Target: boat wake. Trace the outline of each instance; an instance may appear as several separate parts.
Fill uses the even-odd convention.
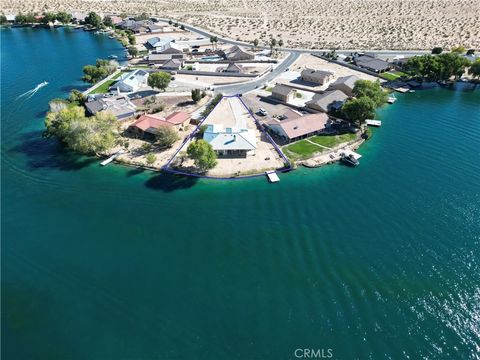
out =
[[[43,87],[49,84],[47,81],[44,81],[36,86],[36,87],[18,96],[17,99],[19,99],[23,97],[26,97],[27,99],[33,96],[39,90]]]

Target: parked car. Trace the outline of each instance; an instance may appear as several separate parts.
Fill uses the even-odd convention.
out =
[[[266,110],[262,108],[261,107],[258,111],[258,115],[259,114],[263,116],[267,116],[267,114],[268,114]]]

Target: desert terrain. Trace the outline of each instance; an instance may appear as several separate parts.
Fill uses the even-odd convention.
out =
[[[459,45],[463,45],[468,48],[480,48],[480,26],[478,26],[478,14],[480,14],[480,1],[476,0],[284,0],[261,1],[257,0],[179,0],[175,1],[153,0],[147,2],[138,0],[2,0],[3,13],[58,11],[95,11],[103,13],[113,13],[136,14],[145,12],[151,15],[170,18],[202,27],[232,38],[244,41],[251,41],[257,37],[262,44],[268,42],[270,37],[282,38],[286,46],[291,47],[326,49],[430,49],[436,45],[448,48]]]

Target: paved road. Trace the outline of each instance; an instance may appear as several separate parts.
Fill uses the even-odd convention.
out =
[[[261,77],[251,81],[235,84],[220,86],[215,86],[215,93],[221,93],[227,95],[242,94],[253,90],[261,87],[266,83],[270,81],[275,78],[287,69],[291,65],[297,60],[300,54],[296,52],[291,52],[286,59],[285,59],[272,71]]]
[[[244,83],[238,84],[227,85],[215,87],[215,92],[227,95],[239,94],[248,92],[260,87],[267,82],[268,82],[283,72],[298,59],[301,54],[308,53],[320,54],[324,52],[330,52],[332,49],[318,49],[314,50],[310,49],[286,48],[280,48],[279,50],[290,53],[289,56],[270,73],[258,79]],[[252,44],[223,37],[204,29],[185,23],[179,22],[179,25],[183,25],[185,29],[204,37],[217,36],[219,42],[246,47],[253,47]],[[408,56],[419,55],[430,53],[430,51],[414,50],[409,50],[405,51],[399,50],[368,50],[369,53],[374,53],[380,56],[394,57],[398,55]],[[361,52],[366,50],[336,50],[337,54],[349,55],[355,52]],[[267,46],[258,46],[259,49],[271,49]],[[159,20],[168,22],[170,19],[158,18]]]

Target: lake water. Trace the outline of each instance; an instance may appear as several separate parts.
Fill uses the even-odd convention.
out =
[[[122,47],[107,37],[75,30],[1,29],[2,279],[2,358],[8,359],[294,359],[306,349],[332,349],[333,358],[344,359],[448,359],[480,359],[480,91],[466,88],[425,90],[399,96],[397,103],[379,110],[383,125],[361,149],[361,165],[355,169],[337,165],[311,170],[302,168],[281,176],[281,183],[269,184],[264,178],[235,181],[200,180],[172,177],[119,166],[100,167],[98,160],[67,153],[54,141],[41,138],[44,115],[49,99],[66,95],[71,88],[81,86],[81,66],[112,54],[122,55]],[[28,99],[16,97],[46,80],[51,83]]]

